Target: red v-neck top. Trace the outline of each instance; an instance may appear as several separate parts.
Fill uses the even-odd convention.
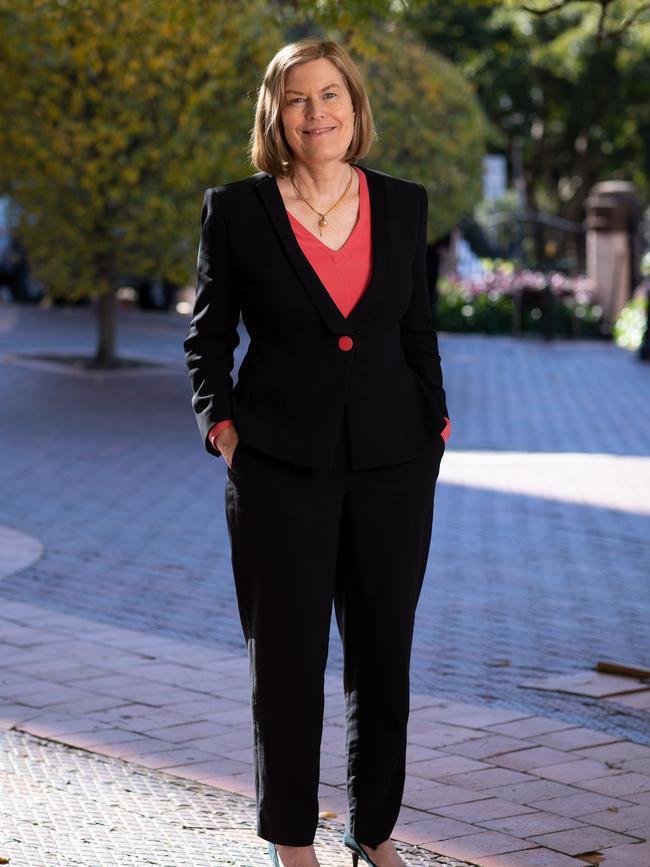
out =
[[[329,294],[343,315],[347,317],[366,290],[372,275],[372,241],[370,201],[366,174],[354,166],[359,178],[359,210],[356,224],[342,247],[337,250],[331,248],[309,230],[292,214],[287,210],[287,215],[300,248]],[[234,424],[232,419],[226,419],[214,424],[210,429],[208,435],[212,444],[216,448],[216,437],[221,430]],[[449,421],[441,435],[446,440],[449,434]]]
[[[286,211],[300,247],[329,294],[343,315],[347,317],[367,288],[372,273],[372,249],[370,203],[366,176],[364,172],[355,167],[359,180],[359,210],[356,224],[342,247],[337,250],[332,249],[304,226],[294,215]]]

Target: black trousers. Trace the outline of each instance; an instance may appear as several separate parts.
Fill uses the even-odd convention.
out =
[[[390,837],[400,810],[405,777],[410,663],[414,619],[430,546],[435,485],[446,443],[436,434],[415,459],[393,466],[352,471],[349,464],[347,425],[344,418],[333,469],[323,470],[285,463],[239,440],[226,483],[225,502],[238,607],[250,665],[253,750],[258,836],[281,845],[306,846],[313,843],[318,821],[318,792],[324,705],[324,682],[333,602],[343,647],[349,830],[358,841],[374,848]]]

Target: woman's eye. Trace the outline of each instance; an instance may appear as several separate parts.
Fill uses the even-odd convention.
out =
[[[335,97],[338,95],[334,92],[328,92],[323,95],[324,98],[329,100],[329,98]],[[302,97],[294,97],[289,100],[290,103],[297,103],[305,99]]]

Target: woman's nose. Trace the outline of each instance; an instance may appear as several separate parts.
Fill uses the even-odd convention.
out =
[[[317,102],[309,99],[306,103],[306,109],[307,117],[310,119],[320,116],[322,113],[322,108]]]

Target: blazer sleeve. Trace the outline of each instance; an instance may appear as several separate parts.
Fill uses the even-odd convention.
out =
[[[414,370],[428,388],[442,416],[449,418],[444,387],[437,335],[434,326],[430,304],[426,263],[426,235],[428,211],[428,196],[424,186],[418,184],[421,192],[419,221],[415,256],[412,269],[413,281],[413,290],[410,304],[401,321],[401,341],[407,362]]]
[[[226,224],[223,208],[225,187],[206,189],[201,214],[201,230],[197,261],[196,296],[188,333],[183,345],[192,388],[192,405],[205,448],[211,455],[220,456],[221,452],[212,445],[208,433],[215,423],[232,417],[232,402],[234,351],[240,341],[238,330],[240,305],[230,261]]]

